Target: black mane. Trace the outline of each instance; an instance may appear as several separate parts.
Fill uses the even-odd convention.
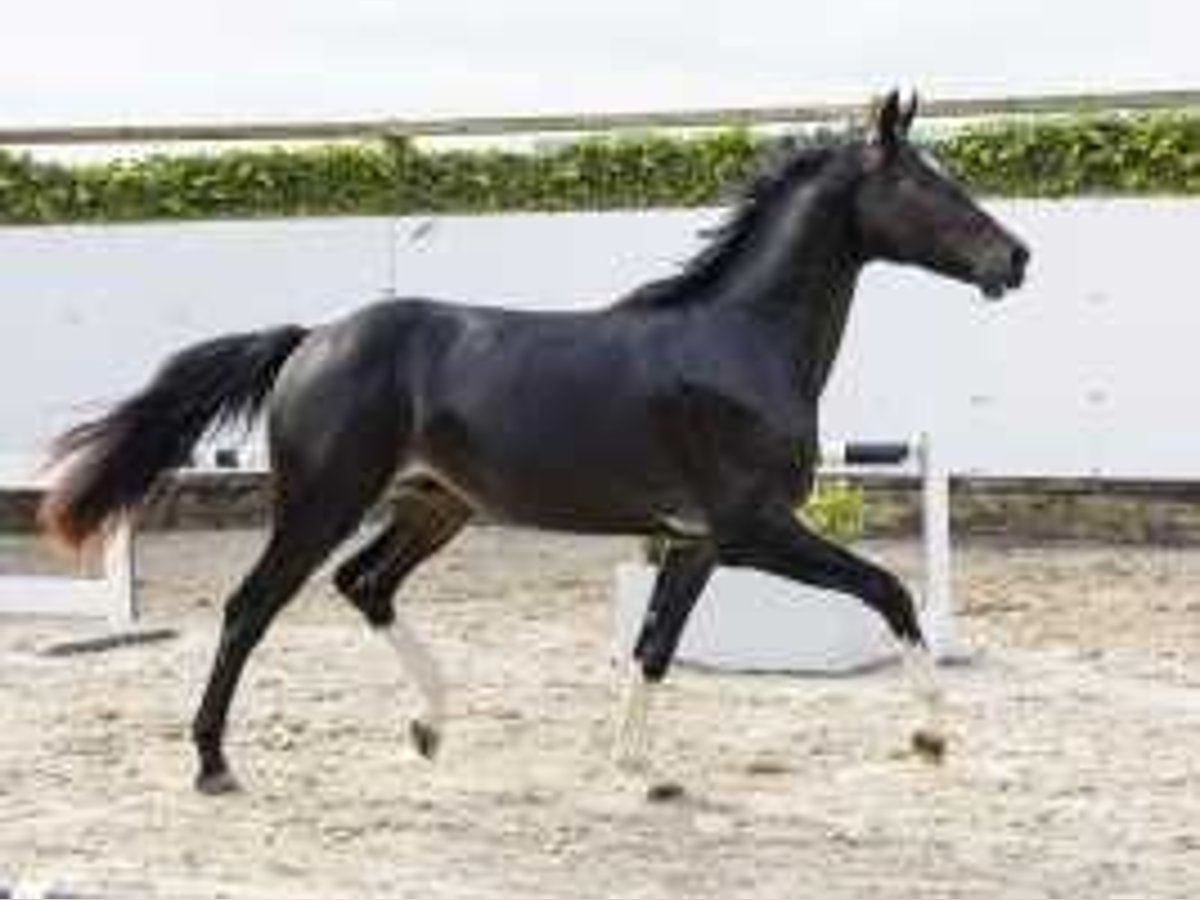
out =
[[[635,289],[617,302],[620,306],[644,308],[685,305],[701,298],[705,290],[718,282],[740,252],[755,236],[764,218],[780,198],[790,193],[796,182],[807,179],[819,171],[841,145],[827,138],[798,143],[796,138],[786,138],[781,151],[771,154],[768,160],[740,191],[738,199],[719,225],[701,232],[710,242],[685,263],[679,273],[649,282]]]

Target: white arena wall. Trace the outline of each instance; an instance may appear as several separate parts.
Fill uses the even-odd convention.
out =
[[[1200,200],[1094,200],[990,202],[993,211],[1029,242],[1034,252],[1028,287],[995,305],[970,288],[883,264],[867,270],[825,409],[823,429],[829,437],[897,438],[928,430],[952,473],[1002,477],[1085,477],[1200,480],[1200,342],[1200,297],[1193,257],[1200,228]],[[166,354],[187,343],[228,331],[328,319],[392,291],[527,308],[597,307],[646,279],[665,274],[697,247],[695,234],[720,211],[703,210],[420,218],[283,220],[0,229],[0,455],[34,455],[54,431],[138,386]]]

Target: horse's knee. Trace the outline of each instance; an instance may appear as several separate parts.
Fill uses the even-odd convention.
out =
[[[667,624],[661,617],[650,619],[646,624],[635,647],[633,655],[646,681],[652,683],[661,682],[666,676],[672,663],[678,642],[667,631]]]

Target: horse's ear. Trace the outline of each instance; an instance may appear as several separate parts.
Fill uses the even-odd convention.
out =
[[[904,104],[900,112],[898,125],[900,133],[907,137],[910,131],[913,122],[917,113],[919,103],[917,91],[913,91],[910,96],[908,102]]]
[[[903,136],[902,117],[898,90],[892,89],[875,107],[872,118],[872,140],[888,152],[895,150]]]

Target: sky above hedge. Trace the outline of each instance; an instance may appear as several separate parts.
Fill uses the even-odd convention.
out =
[[[6,4],[0,34],[0,124],[351,117],[759,104],[824,99],[856,99],[894,83],[946,94],[1200,87],[1200,54],[1195,51],[1200,5],[1192,0],[807,0],[604,0],[600,3],[554,0],[206,0],[184,4],[159,0],[38,0]]]

